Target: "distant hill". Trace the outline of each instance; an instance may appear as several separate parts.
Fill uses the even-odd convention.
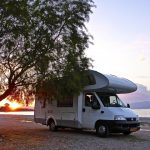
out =
[[[144,101],[142,102],[130,103],[131,108],[136,109],[150,109],[150,101]]]

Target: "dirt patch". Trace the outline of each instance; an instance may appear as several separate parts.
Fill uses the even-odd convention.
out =
[[[142,129],[139,131],[128,136],[124,136],[123,134],[113,134],[109,136],[111,137],[105,138],[100,138],[95,135],[95,132],[91,131],[82,131],[67,129],[66,130],[62,129],[56,132],[52,132],[48,131],[48,127],[38,124],[34,123],[33,118],[33,116],[18,116],[14,115],[10,116],[8,115],[6,116],[0,115],[0,149],[3,150],[58,150],[77,150],[81,149],[82,150],[99,150],[97,149],[106,150],[117,150],[115,149],[132,150],[134,149],[139,150],[143,149],[145,150],[149,150],[150,144],[150,126],[148,126],[142,125]]]

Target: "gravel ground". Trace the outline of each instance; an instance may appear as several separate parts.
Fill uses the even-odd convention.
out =
[[[100,138],[95,135],[95,132],[89,131],[80,131],[68,129],[64,130],[60,130],[56,132],[50,132],[47,127],[33,122],[33,116],[9,115],[0,115],[0,150],[122,150],[140,150],[144,149],[145,150],[149,150],[150,148],[150,124],[143,124],[141,130],[128,136],[125,136],[121,134],[113,134],[109,136],[111,137],[105,138]]]

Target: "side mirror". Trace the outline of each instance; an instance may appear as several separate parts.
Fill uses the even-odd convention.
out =
[[[127,104],[127,107],[130,108],[130,104]]]

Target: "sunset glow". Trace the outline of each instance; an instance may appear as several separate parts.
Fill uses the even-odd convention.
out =
[[[21,107],[21,104],[20,104],[16,102],[10,102],[9,105],[10,103],[9,107],[13,110],[17,109],[17,108]]]
[[[6,106],[4,105],[8,104],[10,109],[14,110],[18,108],[22,107],[22,105],[16,101],[14,101],[12,102],[6,99],[4,99],[4,100],[0,102],[0,106]]]

